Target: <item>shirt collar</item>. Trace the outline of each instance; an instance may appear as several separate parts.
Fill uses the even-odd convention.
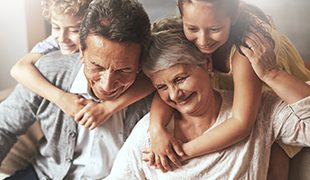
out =
[[[102,102],[102,100],[100,100],[96,97],[92,91],[88,86],[88,83],[83,70],[84,70],[84,64],[82,64],[82,65],[78,72],[76,77],[71,87],[70,92],[71,93],[82,95],[85,98],[94,100],[96,102]]]
[[[83,71],[84,67],[84,63],[80,68],[80,69],[71,87],[70,91],[71,93],[80,94],[88,94],[88,84],[85,76]]]

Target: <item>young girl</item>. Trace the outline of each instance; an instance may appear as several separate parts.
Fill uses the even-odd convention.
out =
[[[217,72],[214,76],[214,87],[224,89],[234,89],[234,100],[231,118],[224,123],[192,141],[185,144],[180,148],[178,142],[169,135],[164,127],[170,112],[169,107],[164,105],[159,98],[153,100],[151,112],[151,125],[150,130],[152,146],[152,150],[155,154],[155,161],[157,166],[164,171],[171,169],[167,161],[170,160],[176,165],[181,165],[174,152],[180,156],[185,155],[190,158],[217,151],[236,143],[249,136],[252,127],[255,122],[257,112],[259,107],[262,89],[267,89],[257,77],[254,72],[250,63],[239,48],[246,47],[255,52],[256,42],[250,39],[254,32],[263,34],[274,43],[274,50],[277,56],[277,66],[286,71],[305,81],[310,79],[310,73],[304,66],[302,59],[292,44],[282,35],[273,28],[269,20],[264,13],[257,8],[246,4],[240,3],[239,0],[178,0],[178,5],[182,19],[184,32],[187,38],[194,43],[201,52],[208,54],[212,54],[214,68]],[[287,152],[291,156],[298,151],[296,150],[291,153]]]
[[[154,90],[146,77],[141,72],[138,76],[138,79],[134,85],[129,90],[129,91],[112,103],[108,101],[98,104],[90,100],[84,99],[76,95],[62,90],[54,86],[47,81],[36,68],[34,65],[41,56],[56,50],[59,50],[65,55],[79,52],[79,29],[84,15],[91,0],[71,0],[67,1],[59,0],[42,0],[43,16],[50,22],[52,27],[51,36],[34,47],[31,52],[16,63],[11,70],[11,75],[19,82],[38,94],[54,103],[62,109],[67,114],[72,117],[78,122],[88,128],[93,129],[101,124],[110,117],[110,115],[145,96]],[[145,89],[138,88],[142,82],[144,85]]]

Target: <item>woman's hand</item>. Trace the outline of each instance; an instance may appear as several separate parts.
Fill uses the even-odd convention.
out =
[[[63,92],[60,97],[55,103],[61,110],[71,117],[74,117],[82,108],[83,110],[84,105],[75,103],[82,98],[81,96],[77,95],[71,93]]]
[[[247,33],[244,38],[244,42],[247,46],[241,46],[240,49],[242,52],[248,59],[251,63],[252,67],[256,74],[260,79],[264,81],[270,76],[275,73],[277,65],[276,56],[274,52],[274,46],[273,41],[271,41],[269,36],[264,36],[263,33],[258,31],[253,28],[251,28],[252,32]]]
[[[107,120],[110,118],[113,113],[113,111],[109,109],[111,108],[106,107],[105,102],[99,103],[97,103],[91,100],[83,99],[85,98],[80,98],[76,103],[84,106],[84,108],[79,111],[74,117],[75,121],[76,121],[80,124],[85,126],[87,128],[91,129],[91,130],[101,125]]]
[[[181,144],[170,134],[163,128],[156,128],[156,130],[154,129],[150,130],[151,142],[151,152],[154,154],[150,156],[152,158],[148,161],[150,165],[154,165],[158,168],[162,170],[164,172],[169,171],[173,169],[172,167],[178,167],[182,166],[182,162],[178,159],[185,154],[184,153]]]

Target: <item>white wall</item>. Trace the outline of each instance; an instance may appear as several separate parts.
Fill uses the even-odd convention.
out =
[[[271,0],[273,1],[267,0],[246,0],[246,2],[256,5],[262,9],[269,15],[271,15],[276,25],[277,29],[288,37],[293,43],[297,48],[305,60],[310,60],[310,4],[310,0]]]
[[[0,37],[0,90],[7,88],[16,84],[15,80],[9,76],[9,72],[12,65],[20,58],[28,52],[35,43],[44,38],[45,35],[44,30],[44,23],[41,13],[40,4],[40,0],[10,0],[6,1],[0,0],[0,22],[1,26]]]

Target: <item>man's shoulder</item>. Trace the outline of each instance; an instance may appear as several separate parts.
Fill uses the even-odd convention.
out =
[[[45,55],[40,58],[37,64],[39,65],[37,66],[41,66],[53,64],[53,65],[58,66],[58,65],[66,67],[69,66],[69,67],[77,63],[79,63],[79,57],[78,53],[67,55],[62,54],[60,51],[54,51],[56,52],[52,52]]]
[[[69,55],[64,55],[59,51],[51,53],[50,53],[40,58],[36,65],[38,69],[46,79],[50,81],[53,84],[59,87],[65,88],[67,90],[72,83],[81,66],[81,62],[79,60],[79,55],[78,53]],[[61,87],[65,84],[67,84],[66,87]]]

